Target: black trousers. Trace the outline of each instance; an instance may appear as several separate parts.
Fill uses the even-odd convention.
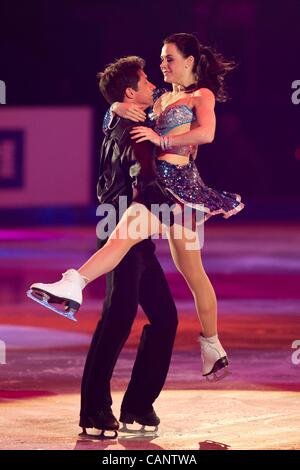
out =
[[[149,321],[144,327],[140,341],[130,381],[122,402],[121,409],[135,413],[143,414],[153,409],[152,405],[162,389],[168,372],[177,326],[177,310],[164,274],[160,265],[154,253],[155,247],[154,243],[149,239],[141,242],[131,249],[116,268],[106,276],[107,286],[105,301],[101,318],[94,333],[84,368],[81,389],[81,408],[80,415],[84,417],[90,416],[99,410],[111,407],[112,403],[110,381],[114,367],[120,352],[130,333],[137,311],[138,303],[142,307]]]

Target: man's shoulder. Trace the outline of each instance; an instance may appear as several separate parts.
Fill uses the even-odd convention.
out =
[[[120,119],[123,121],[120,121],[119,126],[118,132],[119,136],[119,144],[122,146],[129,147],[135,151],[145,151],[152,148],[152,144],[148,141],[143,141],[145,142],[138,143],[133,139],[132,138],[132,134],[131,136],[130,131],[133,127],[141,125],[141,123],[137,123],[126,119]]]
[[[137,123],[120,117],[119,116],[114,124],[109,130],[106,136],[107,140],[115,139],[120,143],[118,144],[123,144],[130,143],[130,131]]]
[[[130,130],[134,127],[140,125],[140,124],[124,118],[119,117],[115,125],[110,131],[109,135],[107,136],[108,140],[114,139],[117,142],[120,152],[125,152],[129,151],[135,154],[148,153],[150,152],[152,155],[153,149],[153,145],[150,141],[145,141],[138,143],[131,137]]]
[[[113,130],[114,132],[115,130],[118,134],[122,134],[129,130],[133,127],[137,125],[138,124],[130,120],[120,117],[119,117],[116,125]]]

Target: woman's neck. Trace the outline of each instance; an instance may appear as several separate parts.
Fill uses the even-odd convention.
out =
[[[174,95],[184,92],[184,87],[182,85],[176,84],[172,84],[172,92]]]
[[[194,85],[196,84],[196,80],[194,79],[191,79],[187,80],[183,83],[172,83],[173,90],[172,92],[173,94],[177,94],[185,92],[186,88],[191,87],[189,86]]]

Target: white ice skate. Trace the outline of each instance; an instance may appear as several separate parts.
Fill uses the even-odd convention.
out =
[[[218,381],[229,375],[228,369],[227,368],[229,364],[228,360],[227,355],[220,342],[217,335],[210,337],[205,337],[201,335],[199,339],[201,347],[201,354],[203,365],[202,375],[209,381],[212,382]]]
[[[27,296],[33,300],[57,313],[74,321],[77,321],[74,315],[79,309],[82,302],[82,291],[86,284],[87,279],[80,275],[79,272],[74,269],[69,269],[62,275],[62,279],[59,281],[51,284],[37,283],[32,284],[27,292]],[[64,308],[63,311],[51,304],[63,304]]]

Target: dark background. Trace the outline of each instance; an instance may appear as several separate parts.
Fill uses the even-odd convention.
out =
[[[299,206],[300,186],[300,161],[296,157],[300,142],[299,128],[300,116],[300,105],[294,105],[291,100],[293,80],[300,80],[300,0],[273,1],[267,0],[197,0],[166,2],[78,0],[49,1],[45,0],[19,1],[2,1],[0,8],[0,79],[5,81],[7,86],[7,105],[89,105],[95,108],[95,138],[91,195],[91,204],[96,203],[96,191],[98,152],[102,136],[101,131],[102,116],[107,106],[97,88],[96,73],[112,60],[124,55],[141,55],[147,62],[146,71],[151,81],[159,86],[163,85],[159,62],[162,39],[172,32],[195,32],[203,43],[213,45],[228,58],[237,61],[238,67],[228,78],[228,87],[231,98],[227,104],[217,104],[217,131],[215,141],[203,147],[197,162],[203,179],[209,186],[240,193],[248,206],[248,211],[243,211],[242,217],[252,217],[264,205],[263,217],[278,213],[292,217]]]

